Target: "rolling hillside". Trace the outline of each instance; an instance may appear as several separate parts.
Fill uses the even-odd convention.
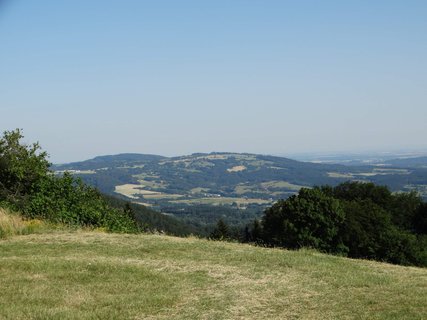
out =
[[[187,205],[226,205],[244,209],[252,205],[264,207],[279,199],[295,194],[300,188],[326,184],[335,185],[347,180],[369,181],[381,185],[386,185],[394,191],[404,191],[417,190],[427,197],[427,169],[419,166],[415,167],[394,165],[368,166],[348,166],[333,164],[320,164],[308,162],[302,162],[280,157],[250,154],[224,153],[210,153],[170,158],[152,155],[126,154],[111,156],[104,156],[81,162],[53,166],[58,173],[69,170],[106,193],[120,195],[130,200],[159,208]]]
[[[7,240],[0,240],[0,285],[2,292],[0,299],[0,319],[209,319],[425,319],[427,315],[426,299],[427,295],[427,269],[389,265],[381,263],[330,256],[311,251],[289,251],[256,247],[248,245],[202,240],[194,238],[178,238],[154,235],[126,235],[91,232],[57,232],[13,237]]]

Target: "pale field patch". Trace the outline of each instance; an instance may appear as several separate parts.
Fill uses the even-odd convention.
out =
[[[307,188],[306,186],[298,185],[290,183],[286,181],[270,181],[262,183],[261,182],[261,186],[266,189],[283,189],[297,191],[304,187]]]
[[[226,170],[229,172],[239,172],[243,171],[247,169],[248,168],[242,165],[238,165],[240,166],[235,166]]]
[[[374,168],[372,172],[358,173],[353,174],[356,176],[362,176],[367,177],[381,175],[389,175],[393,174],[400,175],[406,175],[410,174],[410,171],[407,169],[402,169],[384,168]]]
[[[256,186],[251,185],[247,185],[239,184],[241,185],[237,185],[234,190],[235,193],[240,195],[243,194],[250,192],[254,192],[252,191],[256,190]]]
[[[270,204],[271,202],[272,201],[262,199],[248,198],[223,197],[204,197],[202,198],[181,200],[171,201],[172,203],[176,203],[199,204],[203,204],[218,205],[231,204],[235,203],[239,205],[258,204]]]
[[[97,172],[94,170],[59,170],[54,172],[56,173],[54,174],[61,174],[68,173],[77,175],[80,174],[94,174]]]
[[[209,188],[196,187],[198,188],[194,188],[190,190],[191,195],[192,194],[196,194],[209,192]]]
[[[176,194],[158,193],[154,194],[148,194],[144,195],[144,199],[149,200],[155,200],[166,199],[164,200],[173,199],[177,199],[183,197],[184,197],[184,195]]]
[[[148,200],[153,199],[176,199],[181,197],[184,195],[173,194],[169,194],[156,191],[142,189],[146,186],[143,185],[131,184],[120,185],[115,187],[115,192],[123,195],[129,198],[133,199],[137,199],[141,196]]]
[[[350,179],[354,178],[354,175],[349,173],[330,172],[327,173],[328,177],[335,178],[339,178]]]
[[[141,189],[145,186],[144,185],[130,184],[125,184],[123,185],[119,185],[115,187],[115,192],[123,195],[129,198],[136,199],[138,198],[138,195],[144,195],[142,196],[149,195],[153,195],[160,194],[159,192]]]

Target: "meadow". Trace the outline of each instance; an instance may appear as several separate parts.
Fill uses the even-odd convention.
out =
[[[182,238],[151,234],[130,235],[78,230],[70,231],[59,230],[46,233],[12,236],[0,241],[0,319],[388,319],[427,319],[427,269],[399,266],[363,260],[355,260],[323,254],[310,250],[291,251],[258,247],[242,244],[204,240],[192,237]]]

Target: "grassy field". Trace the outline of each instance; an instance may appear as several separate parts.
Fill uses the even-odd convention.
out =
[[[201,240],[194,238],[177,238],[160,235],[125,235],[78,231],[74,232],[59,231],[54,233],[15,236],[0,242],[0,319],[427,319],[427,270],[324,255],[308,250],[296,252],[255,247],[239,244]]]

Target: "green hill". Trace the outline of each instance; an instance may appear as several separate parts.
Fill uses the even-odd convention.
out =
[[[112,194],[119,194],[130,199],[152,205],[168,203],[181,204],[235,204],[242,207],[251,204],[268,205],[273,201],[295,194],[301,187],[327,184],[336,185],[348,180],[365,181],[387,186],[394,191],[407,191],[417,187],[422,191],[427,179],[427,169],[422,167],[398,166],[398,164],[385,166],[347,166],[335,164],[323,164],[297,161],[281,157],[240,153],[217,153],[199,154],[170,158],[152,155],[126,154],[99,157],[81,162],[57,165],[52,168],[58,172],[68,170],[79,176],[102,191]]]
[[[52,168],[58,173],[68,170],[105,193],[121,197],[130,201],[141,203],[156,210],[176,217],[202,228],[208,227],[213,224],[221,217],[228,223],[234,225],[243,225],[260,216],[262,211],[276,201],[297,193],[300,188],[326,184],[334,186],[349,180],[356,181],[373,182],[379,185],[386,185],[393,191],[405,191],[418,190],[426,200],[427,194],[427,169],[422,167],[376,166],[347,166],[336,164],[323,164],[297,161],[281,157],[241,153],[216,153],[204,154],[199,153],[191,155],[171,158],[151,155],[125,154],[97,157],[91,160],[69,164],[57,165]]]
[[[17,236],[0,241],[0,319],[388,319],[427,319],[427,270],[330,256],[307,250],[291,251],[254,247],[249,245],[156,235],[128,235],[91,232],[62,232]]]

